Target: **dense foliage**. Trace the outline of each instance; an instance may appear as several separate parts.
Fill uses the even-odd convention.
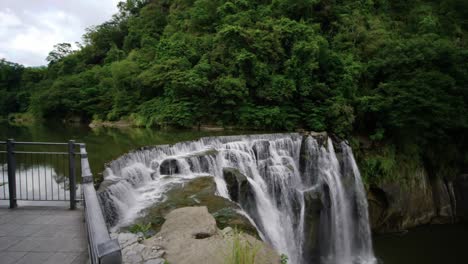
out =
[[[27,112],[46,118],[63,118],[78,116],[86,120],[110,120],[129,119],[138,125],[156,127],[172,126],[187,127],[205,124],[280,130],[303,129],[332,132],[345,138],[351,135],[369,138],[372,146],[390,142],[392,146],[381,153],[387,161],[391,152],[403,152],[420,157],[422,163],[439,164],[438,171],[461,166],[468,158],[465,153],[468,122],[468,50],[467,46],[468,2],[464,0],[419,0],[413,1],[391,0],[230,0],[130,0],[119,4],[120,12],[110,21],[87,30],[82,47],[74,52],[67,43],[58,44],[48,57],[49,65],[43,68],[27,68],[4,61],[0,62],[0,113]],[[369,170],[382,171],[387,163],[376,160],[367,164]],[[453,154],[440,156],[440,149],[450,149]],[[409,145],[417,145],[418,149],[404,150]]]

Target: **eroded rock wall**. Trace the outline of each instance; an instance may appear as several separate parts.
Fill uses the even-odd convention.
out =
[[[464,210],[460,208],[456,211],[457,206],[468,206],[468,176],[466,180],[461,179],[454,183],[445,181],[441,179],[430,180],[425,171],[421,169],[414,174],[414,181],[410,183],[393,182],[376,185],[371,186],[368,190],[368,199],[371,229],[376,233],[398,232],[410,228],[431,223],[436,224],[451,223],[464,213],[468,214],[468,207]]]

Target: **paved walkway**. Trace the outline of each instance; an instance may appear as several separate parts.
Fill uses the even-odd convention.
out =
[[[83,209],[78,209],[73,211],[63,207],[22,207],[12,210],[4,207],[0,207],[0,264],[20,263],[25,264],[82,264],[87,263],[88,256],[85,229],[83,219]]]

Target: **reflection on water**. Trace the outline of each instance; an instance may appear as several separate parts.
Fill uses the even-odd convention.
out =
[[[28,166],[22,164],[17,168],[16,175],[16,192],[18,200],[41,200],[48,201],[53,200],[58,201],[69,200],[69,184],[68,175],[59,172],[53,166],[45,164],[39,164]],[[8,178],[6,172],[4,175],[6,164],[2,165],[0,182],[4,183],[0,187],[0,200],[5,200],[9,199],[8,186]],[[77,193],[79,194],[80,190],[78,185]]]

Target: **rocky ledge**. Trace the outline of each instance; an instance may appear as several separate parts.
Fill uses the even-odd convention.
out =
[[[280,257],[271,247],[253,236],[233,230],[230,226],[221,230],[217,227],[215,218],[210,214],[205,206],[200,207],[185,207],[173,210],[165,216],[165,221],[161,228],[160,232],[150,238],[145,239],[141,236],[130,233],[125,233],[113,234],[113,237],[117,238],[122,248],[123,259],[124,263],[131,264],[157,264],[170,263],[183,264],[196,263],[217,264],[230,263],[230,260],[234,254],[238,253],[239,246],[244,253],[255,254],[255,264],[267,264],[280,263]]]

